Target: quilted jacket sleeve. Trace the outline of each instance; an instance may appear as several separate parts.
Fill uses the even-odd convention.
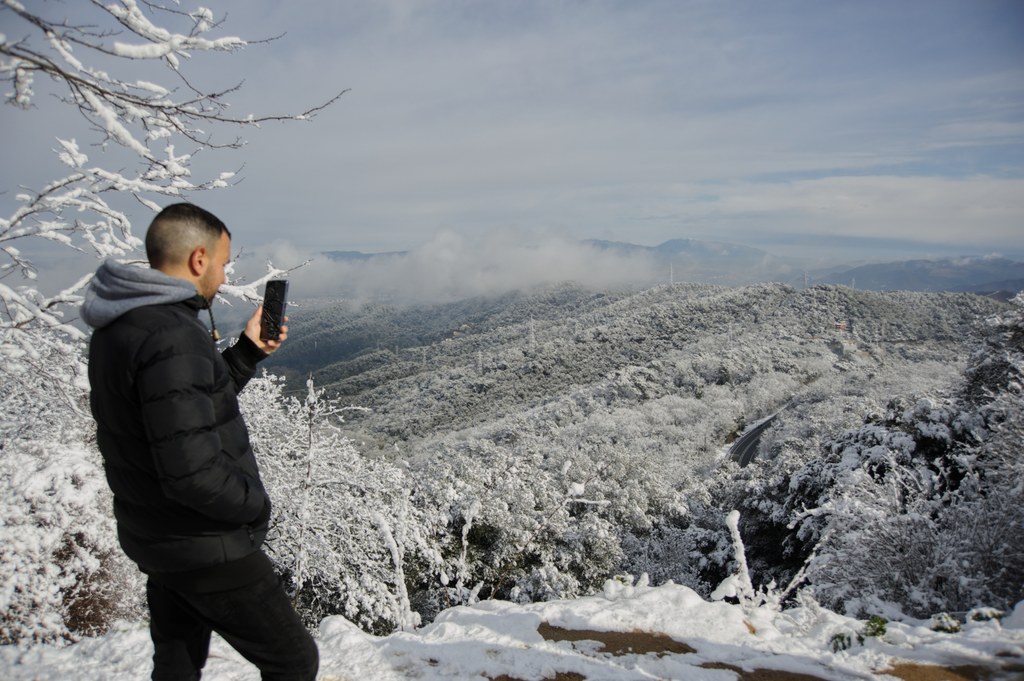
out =
[[[255,373],[256,365],[268,356],[258,347],[243,332],[236,343],[222,352],[222,357],[227,365],[233,382],[236,394],[242,390]]]

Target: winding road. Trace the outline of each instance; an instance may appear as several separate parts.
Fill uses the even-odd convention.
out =
[[[746,467],[756,456],[761,435],[774,421],[778,415],[778,411],[753,427],[738,438],[729,449],[729,455],[730,459],[738,463],[740,467]]]

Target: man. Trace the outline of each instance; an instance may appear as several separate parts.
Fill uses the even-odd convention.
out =
[[[317,646],[296,615],[262,547],[271,510],[236,397],[254,373],[257,363],[279,347],[280,341],[260,341],[260,309],[250,318],[237,342],[221,354],[197,313],[208,308],[225,279],[225,267],[230,257],[230,233],[222,221],[204,209],[185,203],[168,206],[152,221],[145,240],[150,269],[106,261],[99,269],[85,296],[81,318],[95,329],[88,349],[91,404],[123,551],[148,575],[147,595],[154,652],[153,680],[200,679],[213,630],[261,670],[263,679],[313,680],[318,668]]]

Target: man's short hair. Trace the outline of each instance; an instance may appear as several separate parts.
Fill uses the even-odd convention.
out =
[[[151,267],[158,269],[166,266],[184,263],[195,248],[199,246],[213,247],[219,239],[221,234],[231,235],[225,224],[209,211],[189,203],[180,203],[167,206],[153,219],[146,234],[145,241],[146,254]]]

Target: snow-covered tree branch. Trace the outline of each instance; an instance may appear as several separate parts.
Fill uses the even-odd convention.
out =
[[[209,9],[177,10],[135,0],[106,3],[95,0],[74,9],[73,17],[47,17],[46,12],[73,11],[62,4],[31,9],[16,0],[1,0],[5,31],[0,37],[0,82],[10,89],[4,93],[7,104],[27,110],[55,104],[75,108],[87,122],[91,140],[59,136],[55,153],[64,173],[41,187],[18,189],[13,195],[18,205],[6,215],[0,215],[0,279],[19,278],[25,283],[18,287],[9,281],[0,291],[0,346],[17,345],[27,354],[39,341],[33,330],[74,332],[61,316],[61,306],[79,302],[78,292],[88,279],[54,296],[40,294],[36,267],[29,252],[32,239],[54,242],[101,258],[127,255],[142,244],[133,231],[129,211],[141,203],[145,210],[158,211],[160,197],[180,199],[193,192],[226,187],[234,180],[235,171],[218,172],[209,177],[196,178],[191,165],[197,151],[239,147],[244,143],[236,130],[270,121],[309,120],[340,97],[343,92],[298,113],[229,115],[230,98],[242,85],[236,82],[220,88],[203,88],[188,74],[188,61],[199,52],[233,54],[250,44],[246,40],[221,33],[222,23]],[[55,97],[40,97],[35,88],[42,81]],[[85,152],[90,145],[100,148],[99,160]]]

